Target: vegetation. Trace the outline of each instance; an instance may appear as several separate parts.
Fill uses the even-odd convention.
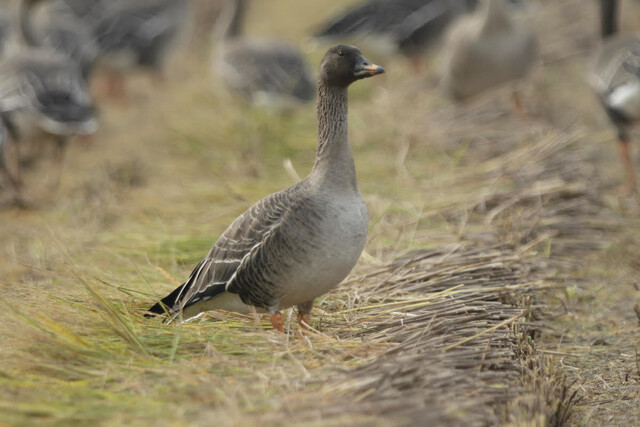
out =
[[[579,0],[540,0],[535,11],[543,62],[523,94],[530,118],[518,118],[510,108],[508,87],[459,106],[451,105],[436,88],[437,60],[420,76],[401,58],[379,58],[362,48],[369,59],[384,66],[388,74],[354,85],[350,100],[350,132],[359,181],[371,218],[368,242],[361,260],[348,281],[318,302],[312,318],[316,332],[301,338],[293,321],[288,335],[274,334],[265,318],[213,312],[186,324],[166,324],[143,318],[140,312],[183,280],[230,222],[258,198],[292,183],[311,168],[315,147],[315,110],[311,105],[284,117],[235,102],[210,76],[208,49],[200,39],[178,57],[164,86],[155,86],[143,76],[131,76],[129,105],[101,100],[101,130],[90,142],[76,141],[67,157],[61,189],[56,195],[38,193],[38,184],[47,174],[47,161],[37,166],[31,184],[38,210],[0,210],[0,424],[185,424],[250,425],[258,421],[276,424],[401,424],[415,420],[472,425],[501,423],[562,424],[568,421],[587,424],[629,423],[638,412],[638,322],[632,306],[639,296],[632,277],[637,276],[639,229],[634,201],[615,197],[615,186],[620,179],[612,131],[585,84],[585,60],[596,39],[596,11]],[[250,33],[301,38],[326,10],[327,2],[254,2],[249,18]],[[308,46],[310,62],[317,65],[326,46]],[[260,17],[280,16],[284,26]]]

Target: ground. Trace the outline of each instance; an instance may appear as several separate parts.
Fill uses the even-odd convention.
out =
[[[419,75],[407,60],[361,49],[369,59],[385,67],[385,75],[357,83],[350,91],[350,134],[359,181],[371,218],[368,242],[357,268],[338,290],[319,300],[312,319],[316,332],[301,338],[293,321],[288,335],[275,334],[264,319],[216,312],[188,324],[167,325],[141,317],[142,310],[183,281],[228,224],[254,201],[293,182],[311,169],[315,146],[315,112],[312,104],[285,116],[249,107],[236,100],[211,76],[207,26],[216,7],[198,13],[195,40],[176,57],[162,86],[142,75],[130,76],[130,101],[100,100],[101,129],[91,141],[73,141],[66,160],[61,187],[56,194],[42,193],[48,161],[30,171],[33,208],[0,210],[0,340],[0,421],[11,425],[104,423],[249,425],[259,420],[275,424],[401,424],[413,421],[464,425],[511,424],[631,425],[637,419],[640,375],[637,305],[640,231],[637,200],[617,197],[616,186],[623,180],[612,130],[589,89],[585,78],[589,54],[597,44],[596,2],[540,0],[530,5],[540,40],[541,62],[521,91],[528,117],[518,117],[511,108],[508,87],[479,97],[464,105],[452,105],[437,88],[437,49]],[[248,23],[249,33],[301,40],[321,18],[344,3],[274,1],[253,3]],[[316,67],[326,47],[306,40],[301,44]],[[626,2],[623,29],[630,30],[640,8]]]

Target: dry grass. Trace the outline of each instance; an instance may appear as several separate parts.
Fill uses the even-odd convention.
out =
[[[104,423],[249,425],[259,421],[274,424],[463,424],[564,425],[576,407],[579,421],[607,420],[584,410],[597,394],[596,381],[586,373],[615,359],[616,352],[594,353],[580,348],[591,324],[580,312],[593,293],[603,298],[606,290],[593,290],[593,282],[611,280],[611,264],[637,269],[638,224],[611,195],[618,175],[608,141],[614,136],[583,83],[585,56],[594,41],[593,10],[574,0],[559,3],[548,1],[535,2],[536,24],[541,30],[542,67],[524,94],[532,116],[525,121],[511,115],[506,92],[494,92],[463,106],[451,106],[434,87],[435,65],[424,79],[400,59],[369,58],[384,65],[389,74],[355,86],[351,95],[351,137],[360,182],[371,216],[369,239],[361,261],[345,285],[317,302],[313,318],[315,333],[299,338],[294,321],[288,334],[278,336],[260,318],[215,312],[183,325],[166,325],[140,317],[141,310],[184,278],[228,224],[254,200],[293,182],[283,160],[288,159],[302,176],[312,165],[316,121],[312,105],[284,118],[238,104],[210,79],[205,50],[199,42],[174,65],[172,83],[154,92],[144,77],[133,76],[131,106],[104,102],[101,131],[90,146],[73,146],[59,195],[42,199],[39,211],[1,211],[0,300],[0,422],[72,424]],[[249,26],[253,32],[298,38],[324,14],[325,2],[284,2],[255,2]],[[632,342],[625,342],[626,384],[611,401],[628,401],[634,381]],[[261,17],[267,14],[297,16],[279,27]],[[207,17],[217,13],[210,4],[197,23],[198,34],[206,33]],[[310,59],[316,64],[324,48],[308,46]],[[628,341],[638,326],[627,325],[619,337]],[[584,337],[569,339],[584,320]],[[582,362],[578,370],[567,369],[567,360]]]

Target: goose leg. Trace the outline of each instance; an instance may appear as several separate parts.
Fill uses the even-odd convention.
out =
[[[301,333],[305,336],[311,324],[311,319],[310,314],[313,307],[314,302],[313,300],[308,302],[301,304],[297,306],[298,311],[297,318]]]
[[[628,195],[636,193],[637,189],[636,180],[636,176],[631,155],[628,139],[625,132],[619,131],[618,133],[619,139],[618,143],[620,155],[625,170],[626,178],[626,183],[624,189],[624,195]]]
[[[418,55],[412,55],[410,59],[411,64],[413,68],[414,72],[419,73],[417,74],[421,73],[423,67],[423,63],[422,58]]]
[[[512,94],[512,104],[515,112],[517,116],[521,118],[526,119],[528,118],[528,115],[523,105],[522,100],[520,94],[517,90],[514,90]]]
[[[278,311],[276,311],[276,312],[270,315],[270,320],[272,325],[274,329],[282,333],[284,333],[284,318],[282,314]]]
[[[107,96],[115,100],[125,106],[128,104],[128,98],[126,92],[124,76],[120,72],[116,71],[112,71],[107,74]]]
[[[19,148],[16,142],[11,139],[9,139],[4,147],[4,157],[5,161],[3,166],[4,174],[12,192],[11,199],[11,204],[18,206],[24,206],[25,204],[22,197],[22,182],[20,174],[20,169]]]
[[[51,182],[49,186],[50,191],[56,191],[58,188],[61,180],[62,172],[64,161],[64,156],[68,140],[67,136],[61,136],[56,139],[56,148],[54,154],[54,160],[56,164],[55,168],[54,177]]]

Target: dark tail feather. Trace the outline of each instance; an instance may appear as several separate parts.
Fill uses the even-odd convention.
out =
[[[184,283],[173,291],[167,296],[147,310],[150,313],[143,316],[148,317],[154,317],[156,314],[161,315],[166,313],[170,313],[176,302],[176,300],[181,293],[185,287],[186,283]]]

